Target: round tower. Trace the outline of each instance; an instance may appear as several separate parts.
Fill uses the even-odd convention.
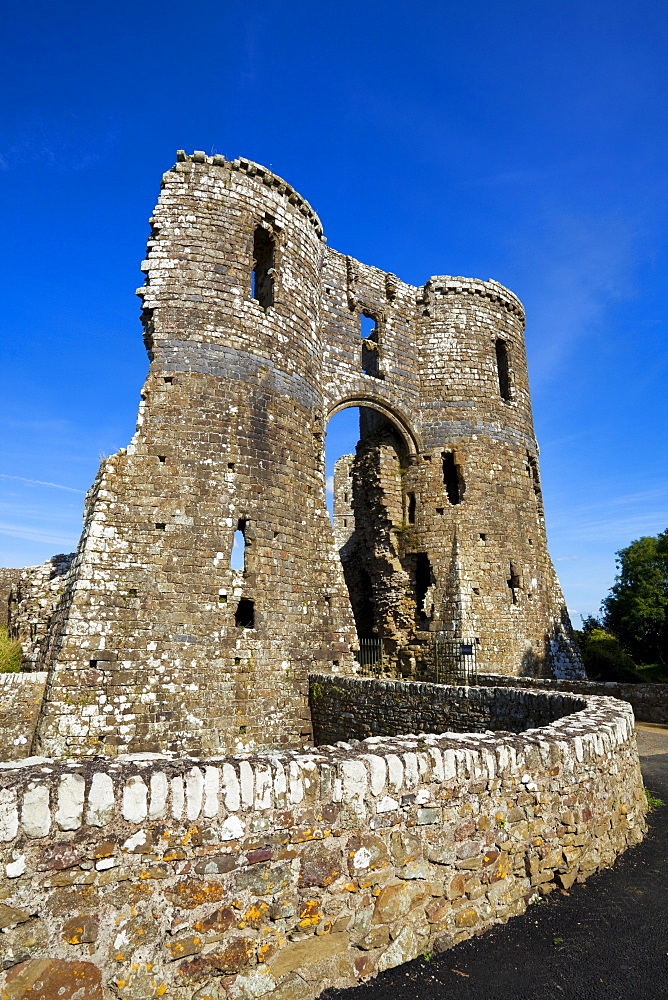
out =
[[[518,299],[497,282],[433,276],[426,284],[419,299],[422,431],[425,454],[421,472],[422,484],[421,523],[423,542],[435,567],[432,629],[447,636],[476,643],[477,660],[483,669],[513,673],[569,672],[580,667],[571,647],[563,597],[547,550],[536,441],[534,436],[524,341],[524,311]]]
[[[39,735],[40,753],[89,753],[178,748],[185,751],[299,743],[310,735],[307,669],[331,667],[350,657],[354,626],[325,511],[321,462],[322,438],[320,279],[323,228],[310,206],[284,181],[252,162],[179,153],[177,165],[164,176],[160,198],[153,215],[142,297],[145,341],[151,364],[143,392],[137,431],[128,449],[103,463],[94,492],[70,593],[53,650],[49,696]],[[74,688],[95,707],[73,726],[67,700]]]

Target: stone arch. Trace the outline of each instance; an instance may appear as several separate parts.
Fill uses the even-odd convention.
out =
[[[330,406],[326,414],[325,427],[334,415],[344,409],[357,407],[371,409],[381,414],[392,424],[400,435],[406,446],[407,452],[410,458],[417,456],[422,450],[420,438],[413,429],[408,419],[394,406],[383,400],[362,394],[353,394],[343,398]]]

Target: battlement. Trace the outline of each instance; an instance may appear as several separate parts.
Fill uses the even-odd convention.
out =
[[[185,163],[206,164],[219,167],[227,166],[233,170],[241,171],[250,176],[257,176],[265,184],[287,198],[288,202],[296,207],[312,224],[318,236],[323,238],[323,227],[317,215],[306,199],[301,196],[292,186],[267,168],[250,160],[240,157],[230,161],[220,154],[207,155],[202,151],[195,151],[190,155],[181,149],[176,152],[177,163]]]

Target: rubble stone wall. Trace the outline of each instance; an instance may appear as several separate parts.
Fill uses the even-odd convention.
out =
[[[513,678],[496,674],[478,674],[478,684],[494,687],[507,685],[532,690],[541,689],[573,693],[577,695],[597,695],[614,698],[630,703],[636,718],[640,721],[661,724],[668,724],[668,684],[656,683],[633,683],[603,682],[584,680],[554,680],[546,678]]]
[[[76,553],[54,555],[42,565],[26,567],[18,572],[8,598],[9,612],[9,632],[11,638],[20,642],[22,647],[22,670],[34,670],[40,659],[44,659],[44,646],[54,614],[67,587],[68,575]]]
[[[42,704],[47,676],[46,672],[12,673],[0,674],[0,760],[17,760],[29,756],[40,710]]]
[[[372,737],[302,752],[288,750],[203,759],[148,755],[62,761],[35,758],[0,766],[0,996],[23,1000],[33,996],[114,1000],[140,1000],[167,995],[172,1000],[309,1000],[330,985],[347,986],[427,952],[441,951],[523,911],[540,895],[584,879],[643,837],[645,804],[630,707],[613,699],[582,696],[582,709],[527,732]],[[544,692],[536,696],[544,706],[556,698],[555,716],[568,709],[568,698]]]
[[[499,687],[464,687],[429,683],[313,675],[311,679],[310,700],[315,744],[331,743],[352,738],[361,740],[371,736],[394,736],[409,733],[440,733],[451,731],[464,733],[498,731],[518,732],[547,725],[564,716],[585,708],[585,699],[567,695],[530,690],[525,691]]]

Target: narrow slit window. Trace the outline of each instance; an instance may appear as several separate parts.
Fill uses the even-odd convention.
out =
[[[261,226],[257,226],[254,233],[253,250],[253,268],[251,278],[251,296],[265,311],[274,304],[274,256],[275,252],[274,241],[269,231]]]
[[[441,453],[442,461],[443,479],[449,503],[454,506],[462,502],[465,490],[465,486],[460,467],[456,461],[455,453],[450,451]]]
[[[502,339],[497,339],[495,343],[496,359],[497,370],[499,385],[499,391],[501,398],[508,402],[511,399],[508,351],[506,342]]]
[[[246,519],[239,519],[237,529],[234,533],[233,542],[230,559],[230,568],[237,571],[245,571],[246,565]]]
[[[407,524],[415,524],[416,510],[416,497],[414,492],[409,492],[407,495]]]
[[[255,628],[255,614],[254,601],[247,598],[240,598],[235,614],[235,626],[243,628]]]
[[[527,462],[528,466],[527,471],[531,478],[537,506],[540,517],[544,517],[544,510],[538,463],[536,457],[527,453]]]
[[[511,561],[510,566],[510,576],[507,582],[509,589],[510,587],[512,603],[517,605],[519,602],[519,592],[521,583],[520,578],[516,571],[514,564]]]

